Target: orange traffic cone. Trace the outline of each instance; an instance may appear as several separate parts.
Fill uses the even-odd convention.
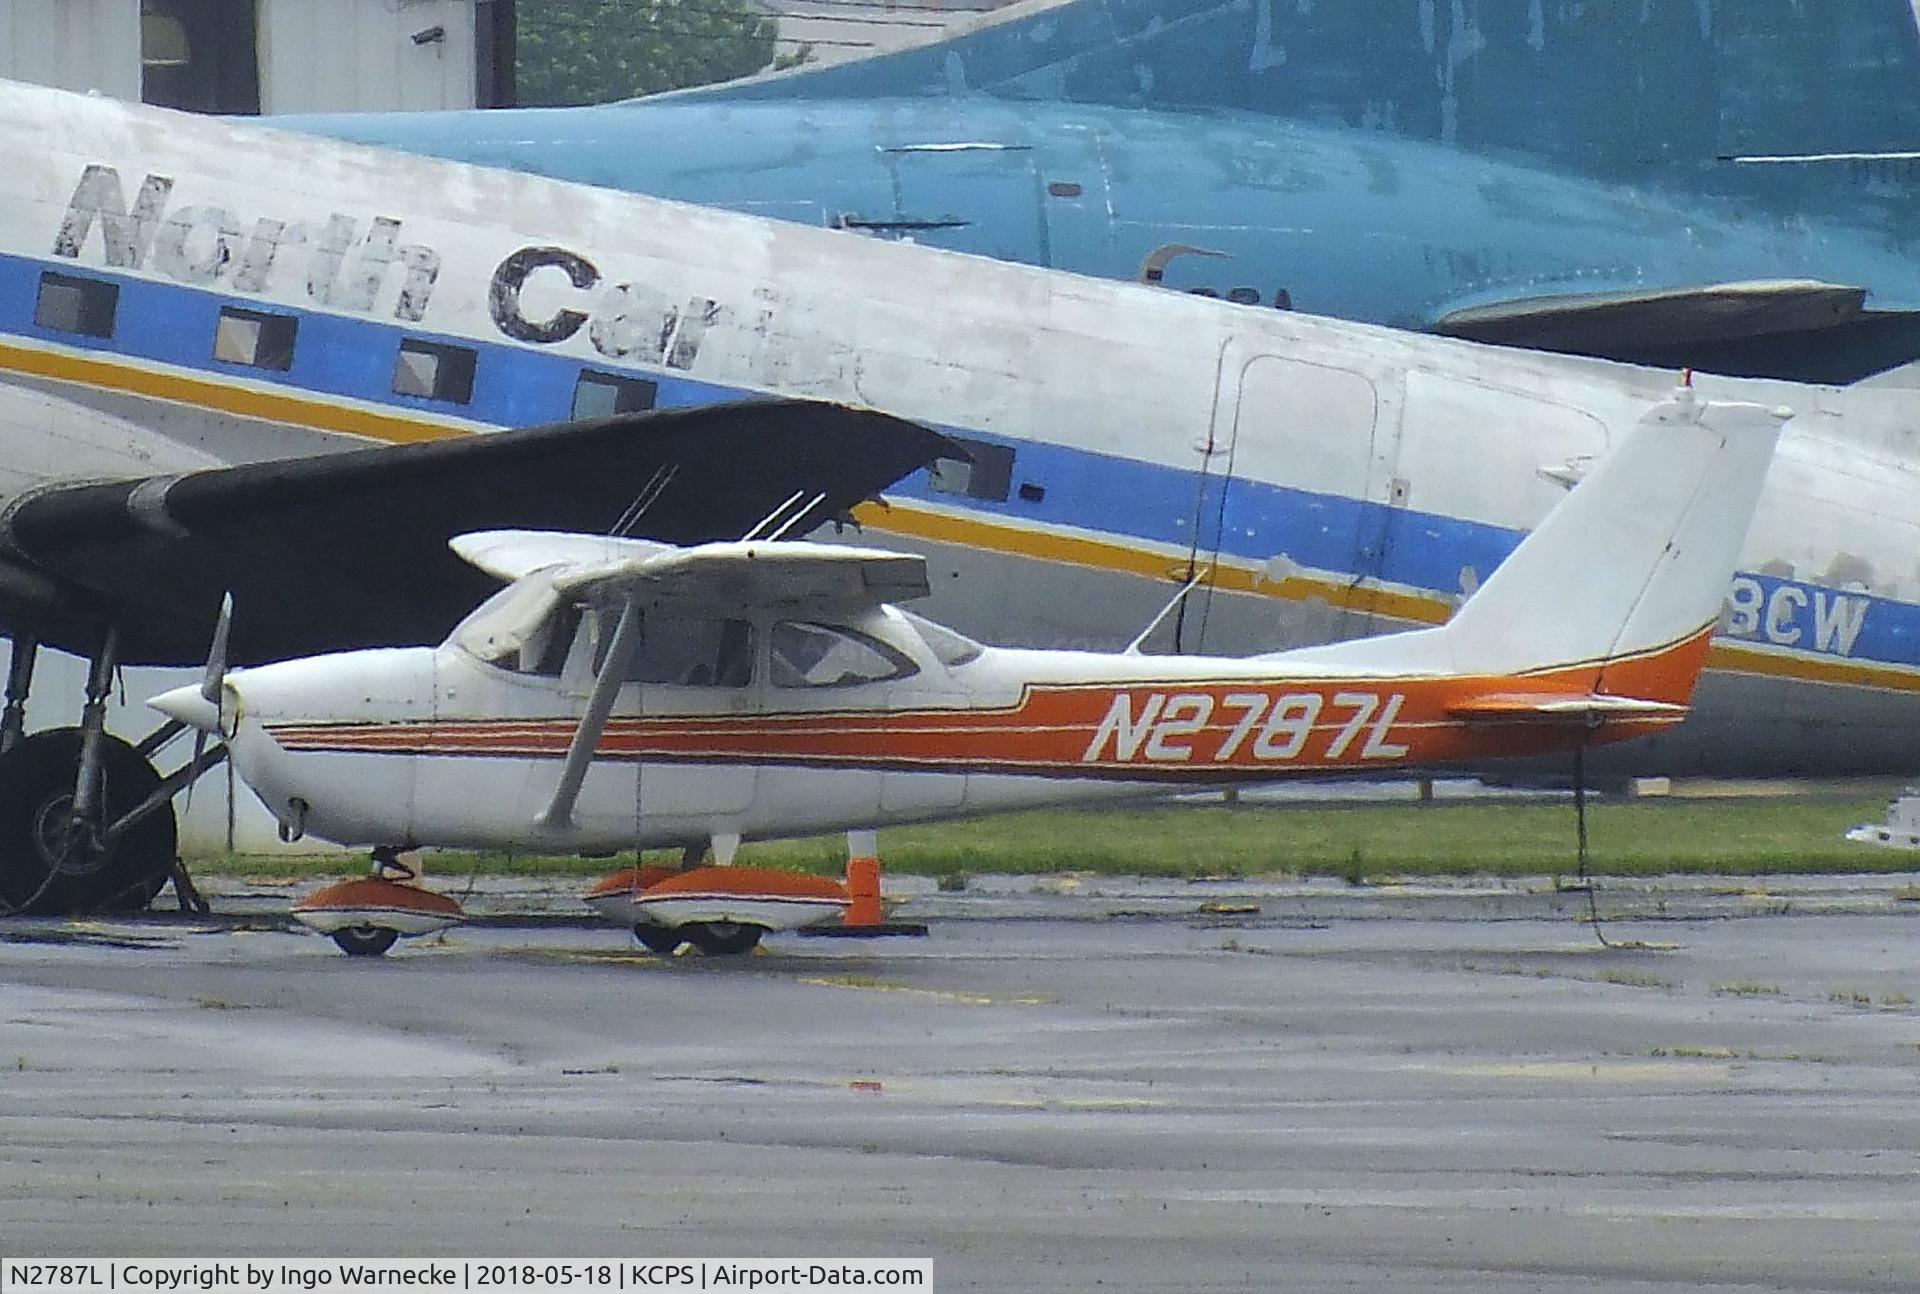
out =
[[[848,831],[848,860],[846,872],[846,891],[848,899],[842,922],[836,927],[830,923],[803,929],[798,933],[811,936],[876,937],[880,936],[925,935],[928,927],[918,922],[888,922],[881,894],[881,867],[877,854],[877,833],[869,830]]]
[[[886,921],[881,896],[880,878],[881,872],[879,860],[872,856],[853,856],[848,859],[846,881],[849,903],[844,916],[844,924],[853,927],[878,926]]]

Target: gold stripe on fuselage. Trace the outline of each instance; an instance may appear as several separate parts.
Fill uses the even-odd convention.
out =
[[[1095,538],[1026,529],[889,500],[886,505],[864,504],[854,509],[855,520],[872,530],[1026,558],[1033,558],[1169,581],[1184,581],[1184,572],[1169,566],[1167,555]],[[1337,608],[1419,624],[1444,624],[1455,608],[1452,600],[1435,595],[1372,587],[1363,582],[1292,575],[1275,583],[1251,568],[1218,566],[1201,581],[1216,588],[1294,601],[1318,598]],[[1920,692],[1920,668],[1801,654],[1792,655],[1725,638],[1714,641],[1708,657],[1708,669],[1815,683]]]
[[[0,342],[0,374],[46,379],[117,393],[151,398],[204,411],[275,422],[388,443],[413,443],[468,434],[478,426],[428,420],[366,409],[347,404],[257,388],[112,360],[93,354],[38,349]]]

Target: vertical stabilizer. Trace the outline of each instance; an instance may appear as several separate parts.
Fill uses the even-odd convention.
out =
[[[1690,701],[1787,413],[1749,404],[1700,401],[1685,388],[1651,410],[1521,544],[1444,627],[1276,654],[1290,663],[1397,673],[1431,673],[1488,678],[1537,677],[1549,693],[1607,695],[1681,707]]]
[[[1508,675],[1604,664],[1594,690],[1608,691],[1632,673],[1631,663],[1703,642],[1719,613],[1786,414],[1756,405],[1699,401],[1687,387],[1648,412],[1621,443],[1499,568],[1441,631],[1454,669],[1461,672]]]

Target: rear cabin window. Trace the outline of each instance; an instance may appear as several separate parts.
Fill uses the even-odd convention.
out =
[[[471,403],[477,359],[476,353],[469,348],[409,339],[401,342],[393,375],[392,388],[396,394],[460,404]]]
[[[1005,502],[1010,494],[1015,453],[1011,448],[960,438],[952,438],[971,454],[971,460],[947,457],[937,458],[929,469],[929,486],[935,492],[988,501]]]
[[[983,653],[984,647],[979,643],[949,628],[908,611],[900,610],[899,614],[915,629],[937,660],[947,668],[954,668],[970,663]]]
[[[871,637],[848,628],[805,622],[778,622],[772,628],[769,646],[771,680],[774,686],[785,688],[847,687],[905,677],[917,671],[910,659]]]
[[[596,419],[627,413],[645,411],[654,408],[657,397],[657,383],[647,379],[624,376],[592,370],[583,370],[576,383],[571,415],[574,420]]]
[[[296,317],[230,307],[221,309],[214,341],[213,358],[218,361],[276,371],[289,371],[293,360],[298,324]]]
[[[113,283],[48,271],[41,274],[34,316],[35,325],[51,330],[104,339],[111,338],[115,329],[119,286]]]

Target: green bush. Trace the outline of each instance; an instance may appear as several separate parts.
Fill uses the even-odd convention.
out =
[[[656,0],[648,4],[625,0],[521,0],[517,6],[516,98],[527,107],[600,103],[734,78],[760,71],[773,62],[777,22],[741,0]]]

